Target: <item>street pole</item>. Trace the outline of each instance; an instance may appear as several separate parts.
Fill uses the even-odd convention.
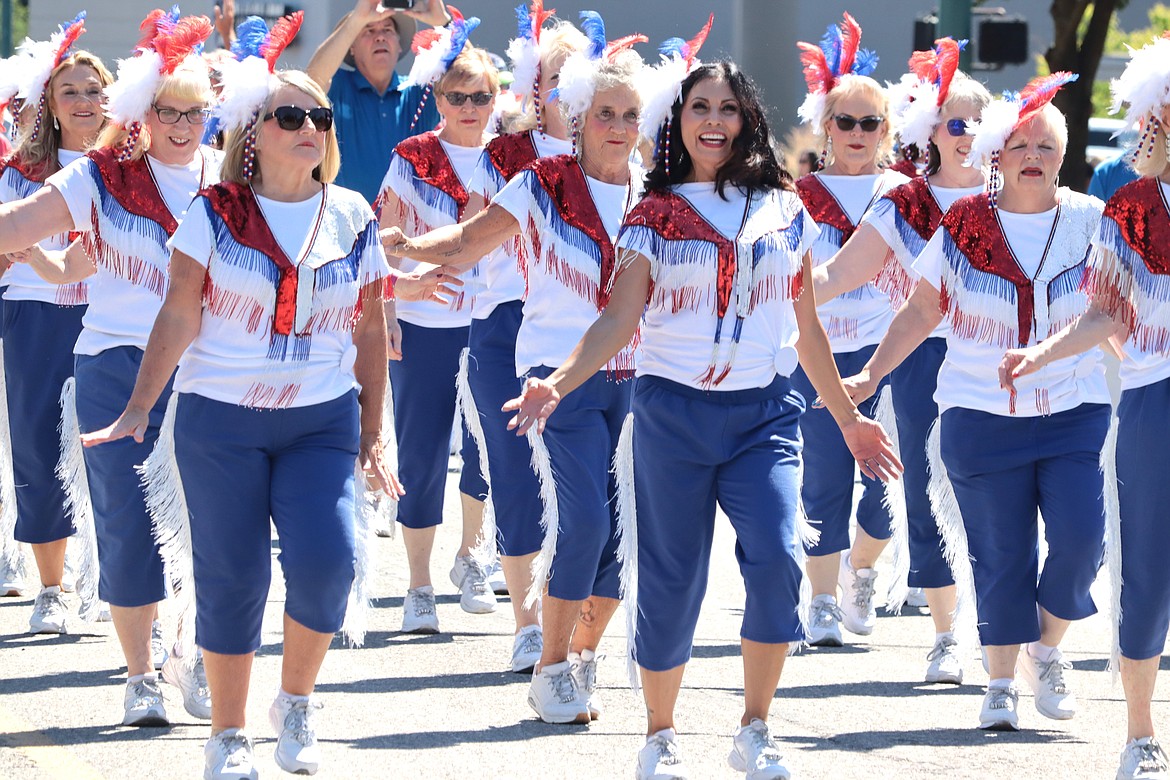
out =
[[[0,0],[0,56],[5,57],[11,56],[13,52],[13,35],[14,13],[13,0]]]
[[[956,40],[971,40],[972,18],[972,0],[939,0],[939,20],[937,30],[937,37],[950,37]],[[962,52],[960,56],[960,69],[966,72],[971,72],[972,52],[969,44]]]

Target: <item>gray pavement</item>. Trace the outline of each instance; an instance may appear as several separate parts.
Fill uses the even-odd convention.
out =
[[[508,671],[513,625],[507,600],[491,615],[464,614],[446,574],[458,543],[455,477],[449,480],[447,525],[439,531],[433,569],[443,633],[430,638],[397,634],[406,582],[401,539],[378,539],[377,599],[365,648],[349,649],[336,642],[325,663],[317,690],[323,704],[318,731],[327,755],[321,778],[632,778],[634,755],[643,743],[644,716],[640,698],[626,687],[624,617],[619,611],[602,648],[603,717],[588,727],[543,725],[526,705],[526,678]],[[797,778],[1112,778],[1125,734],[1123,694],[1105,670],[1110,628],[1100,615],[1073,626],[1065,643],[1065,656],[1074,663],[1068,679],[1079,695],[1081,710],[1075,721],[1053,722],[1035,712],[1030,694],[1021,697],[1021,733],[984,733],[975,728],[986,676],[973,652],[967,660],[964,686],[927,685],[921,681],[934,633],[926,612],[908,608],[901,616],[882,617],[872,637],[848,637],[846,648],[808,650],[789,659],[770,720]],[[200,778],[207,725],[187,716],[175,689],[164,686],[173,727],[136,730],[119,726],[124,675],[111,624],[96,624],[64,637],[25,636],[31,599],[0,599],[0,779]],[[679,743],[695,778],[742,778],[725,764],[731,735],[741,715],[742,679],[737,639],[744,594],[733,555],[734,539],[727,521],[720,517],[708,596],[678,707]],[[262,777],[278,777],[266,710],[278,685],[282,587],[277,569],[265,619],[264,644],[257,658],[248,714]],[[1170,707],[1163,695],[1156,702],[1156,720],[1170,724]],[[172,632],[175,616],[164,606],[164,622]]]

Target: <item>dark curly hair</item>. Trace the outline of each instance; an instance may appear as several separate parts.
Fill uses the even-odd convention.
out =
[[[726,200],[725,187],[729,185],[746,190],[761,190],[770,189],[795,190],[793,179],[780,160],[757,86],[734,62],[722,61],[702,65],[689,74],[682,84],[681,98],[672,105],[670,128],[670,170],[667,174],[665,161],[658,158],[664,147],[664,128],[659,131],[655,166],[646,176],[646,190],[664,192],[673,185],[683,182],[691,174],[693,163],[685,148],[681,132],[681,113],[693,87],[700,82],[712,79],[726,81],[739,105],[743,120],[742,131],[732,142],[732,155],[716,174],[716,191]]]

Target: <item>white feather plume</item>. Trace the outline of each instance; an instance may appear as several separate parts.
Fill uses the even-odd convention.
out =
[[[157,52],[142,50],[135,56],[118,61],[117,80],[105,88],[106,104],[106,115],[114,122],[123,126],[128,126],[135,122],[144,122],[162,79],[161,71],[163,64],[161,56]]]
[[[1113,100],[1110,113],[1119,113],[1123,104],[1129,106],[1126,115],[1128,123],[1144,120],[1151,115],[1159,116],[1162,107],[1170,103],[1170,38],[1159,38],[1137,50],[1130,48],[1130,60],[1120,77],[1110,82]]]
[[[16,97],[30,104],[38,103],[52,74],[57,46],[52,39],[45,41],[36,41],[26,38],[17,50],[18,54],[8,62],[17,66],[15,77],[18,87]]]
[[[222,87],[220,101],[215,111],[225,132],[245,127],[251,122],[253,115],[263,107],[267,100],[275,78],[269,71],[267,61],[259,57],[248,57],[241,61],[227,60],[221,65]]]
[[[896,125],[898,134],[903,145],[913,144],[923,153],[928,147],[930,137],[940,120],[940,111],[938,105],[938,85],[920,81],[911,94],[913,98],[905,107],[899,119],[901,124]]]
[[[971,151],[966,162],[968,166],[977,167],[988,164],[994,152],[1002,150],[1019,119],[1020,106],[1017,102],[1004,99],[999,99],[991,102],[982,112],[981,119],[975,126],[971,146]]]
[[[514,80],[511,89],[521,100],[527,102],[533,98],[533,93],[540,66],[540,55],[539,48],[532,41],[517,37],[510,42],[506,51],[507,56],[511,62]]]
[[[919,82],[918,78],[913,73],[907,73],[902,75],[897,83],[886,82],[886,90],[890,105],[890,125],[896,131],[900,126],[902,117],[909,105]]]
[[[561,69],[559,78],[558,95],[564,111],[568,117],[581,116],[590,108],[595,92],[598,61],[590,59],[585,52],[579,51],[567,57]]]
[[[825,105],[825,95],[821,93],[809,93],[797,111],[802,123],[809,125],[816,136],[823,135],[822,119]]]
[[[682,84],[690,71],[684,58],[675,55],[668,57],[664,57],[658,65],[643,69],[639,79],[638,89],[643,101],[639,128],[642,135],[652,141],[656,141],[660,129],[670,116],[673,105],[681,96]]]
[[[7,103],[16,96],[21,86],[17,79],[20,67],[18,59],[19,55],[13,55],[12,57],[0,59],[0,104]]]
[[[414,61],[408,76],[399,84],[399,90],[404,91],[413,86],[420,86],[424,87],[438,81],[446,71],[444,60],[450,53],[452,45],[452,28],[444,27],[437,30],[439,37],[428,47],[419,50],[415,55]]]

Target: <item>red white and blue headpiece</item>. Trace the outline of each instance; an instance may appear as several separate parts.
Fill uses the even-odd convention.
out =
[[[518,36],[509,43],[506,53],[511,61],[514,79],[511,91],[517,95],[524,104],[531,99],[536,114],[538,131],[544,133],[543,110],[539,88],[541,62],[540,39],[544,25],[555,13],[555,9],[545,10],[543,0],[534,0],[531,6],[520,5],[516,9],[518,28]]]
[[[959,41],[946,37],[935,41],[934,47],[930,50],[913,52],[909,61],[910,72],[899,85],[890,88],[892,124],[903,146],[913,145],[922,152],[928,151],[931,135],[941,119],[942,108],[948,97],[951,84],[957,71],[960,53],[968,41]]]
[[[17,66],[16,80],[18,87],[13,108],[14,120],[24,107],[32,104],[36,104],[36,114],[30,140],[37,140],[43,121],[43,114],[46,103],[46,93],[53,71],[70,55],[73,45],[84,32],[85,11],[81,11],[76,18],[60,26],[47,41],[33,41],[27,38],[18,49],[18,55],[7,62]]]
[[[19,68],[18,54],[8,58],[0,59],[0,115],[4,111],[16,96],[20,87],[17,77]],[[13,116],[15,122],[16,111]]]
[[[710,32],[714,19],[712,12],[706,24],[695,37],[688,41],[680,38],[669,38],[660,47],[661,63],[644,71],[639,91],[644,99],[640,122],[640,132],[646,138],[654,142],[669,175],[671,122],[674,103],[681,99],[682,84],[693,71],[702,65],[698,55]]]
[[[119,154],[119,160],[128,160],[132,156],[144,123],[163,78],[172,74],[185,62],[197,68],[206,66],[202,58],[203,45],[214,29],[208,17],[192,16],[181,18],[178,6],[173,6],[169,12],[159,9],[152,10],[140,25],[141,35],[133,56],[119,61],[116,80],[105,89],[106,100],[105,111],[111,121],[127,129],[128,133],[124,147]]]
[[[810,124],[815,134],[823,134],[822,117],[827,96],[837,84],[842,76],[848,74],[867,76],[874,71],[878,62],[878,56],[872,51],[860,48],[862,30],[852,16],[845,12],[841,26],[830,25],[818,45],[805,42],[798,42],[805,79],[808,87],[808,94],[797,112],[803,124]]]
[[[467,45],[470,34],[482,23],[478,17],[465,18],[457,8],[448,4],[447,9],[453,20],[445,27],[421,30],[415,35],[411,46],[415,59],[407,78],[400,83],[398,90],[403,91],[413,86],[424,86],[424,92],[411,124],[412,132],[420,117],[423,109],[435,85],[448,71]]]
[[[589,109],[595,95],[599,68],[606,63],[614,61],[617,55],[636,44],[648,42],[649,38],[640,34],[633,34],[607,43],[605,25],[601,15],[594,11],[581,11],[581,28],[589,42],[585,49],[574,53],[567,58],[560,72],[558,86],[554,93],[570,123],[574,153],[576,153],[579,131],[579,120]]]
[[[1126,123],[1128,128],[1140,123],[1144,129],[1134,153],[1135,160],[1144,152],[1148,156],[1152,153],[1157,136],[1160,130],[1170,151],[1170,128],[1163,127],[1161,121],[1161,109],[1170,103],[1170,30],[1140,49],[1130,49],[1130,60],[1121,76],[1110,83],[1113,100],[1109,113],[1119,113],[1123,105],[1128,106],[1126,113]]]
[[[999,172],[999,161],[1003,147],[1014,132],[1040,114],[1064,85],[1078,79],[1078,75],[1062,71],[1032,79],[1018,94],[1005,94],[1003,99],[993,101],[983,110],[980,121],[975,125],[967,165],[988,165],[990,169],[987,186],[990,204],[995,207],[1002,182]]]

